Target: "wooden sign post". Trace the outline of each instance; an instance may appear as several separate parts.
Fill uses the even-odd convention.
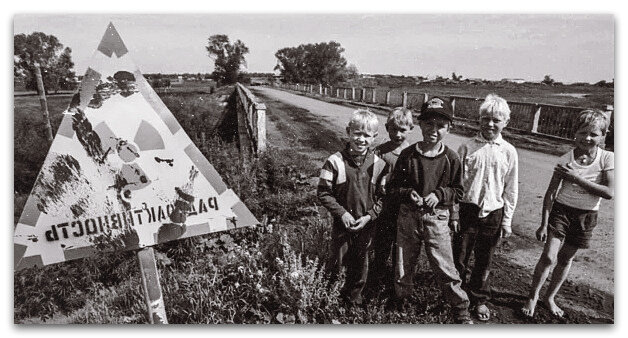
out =
[[[149,323],[152,324],[168,324],[165,309],[159,278],[159,274],[157,268],[153,247],[146,247],[137,251],[137,257],[141,276],[144,295],[147,307]]]
[[[50,122],[48,109],[47,104],[46,94],[40,67],[37,63],[34,68],[38,91],[41,109],[42,114],[44,119],[44,123],[47,142],[48,140],[48,145],[52,144],[53,140],[52,130]]]

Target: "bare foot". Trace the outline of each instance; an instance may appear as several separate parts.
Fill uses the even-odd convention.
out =
[[[521,308],[521,312],[526,316],[529,317],[533,317],[537,301],[538,301],[538,298],[534,298],[536,299],[528,299],[524,306]]]
[[[553,298],[549,298],[545,300],[546,307],[547,306],[552,314],[558,317],[562,318],[564,314],[564,312],[561,308],[557,306]]]

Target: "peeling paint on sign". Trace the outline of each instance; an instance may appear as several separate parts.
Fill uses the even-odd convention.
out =
[[[127,49],[111,24],[67,109],[20,219],[14,229],[15,269],[36,265],[47,265],[92,255],[96,252],[140,248],[164,242],[233,228],[234,223],[238,226],[252,226],[258,223],[241,201],[224,183],[219,175],[190,139],[131,60]]]

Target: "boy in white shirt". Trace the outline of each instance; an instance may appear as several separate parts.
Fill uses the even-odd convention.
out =
[[[453,250],[455,263],[463,281],[463,285],[470,296],[472,306],[475,306],[475,313],[479,320],[486,321],[490,319],[490,311],[486,304],[491,297],[489,277],[493,253],[501,237],[511,236],[511,223],[518,196],[518,157],[514,147],[502,138],[501,131],[509,122],[510,110],[505,99],[490,93],[480,107],[480,131],[476,137],[461,145],[458,151],[462,163],[464,194],[459,206],[460,229],[454,229]],[[474,256],[474,266],[469,268],[471,252]]]
[[[528,299],[522,309],[523,314],[533,317],[540,291],[553,265],[556,264],[544,301],[552,314],[562,317],[565,312],[555,304],[555,296],[566,278],[577,249],[588,248],[593,229],[597,224],[597,219],[601,198],[612,199],[614,195],[614,153],[600,148],[607,132],[609,123],[607,117],[599,110],[583,110],[575,121],[575,148],[560,158],[546,192],[543,205],[541,225],[536,232],[537,239],[545,242],[544,250],[536,266]]]

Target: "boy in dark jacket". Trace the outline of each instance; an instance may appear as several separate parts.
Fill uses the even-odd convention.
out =
[[[424,242],[431,267],[440,283],[445,297],[450,303],[454,312],[454,322],[459,323],[472,323],[469,312],[469,299],[466,293],[461,287],[461,280],[454,264],[452,251],[449,221],[451,208],[463,195],[461,163],[458,154],[443,144],[442,140],[449,132],[453,115],[449,103],[436,96],[422,106],[419,122],[423,140],[412,145],[402,151],[394,169],[387,191],[387,197],[395,200],[399,205],[399,214],[397,220],[397,245],[395,275],[395,296],[399,301],[411,295],[413,290],[413,278],[422,243]]]
[[[369,276],[370,284],[374,290],[381,290],[380,286],[383,282],[386,290],[392,289],[393,279],[394,274],[392,269],[388,266],[387,262],[391,254],[393,243],[395,242],[398,205],[394,203],[389,203],[389,199],[384,196],[382,212],[378,218],[374,238],[373,248],[374,254],[372,265],[369,269]],[[386,178],[388,180],[392,170],[402,150],[406,148],[410,145],[406,139],[408,135],[414,127],[412,111],[403,107],[397,107],[388,116],[386,124],[386,130],[388,133],[390,140],[377,146],[375,150],[376,155],[380,156],[386,163],[388,167],[388,174]],[[395,264],[393,254],[393,270]]]

